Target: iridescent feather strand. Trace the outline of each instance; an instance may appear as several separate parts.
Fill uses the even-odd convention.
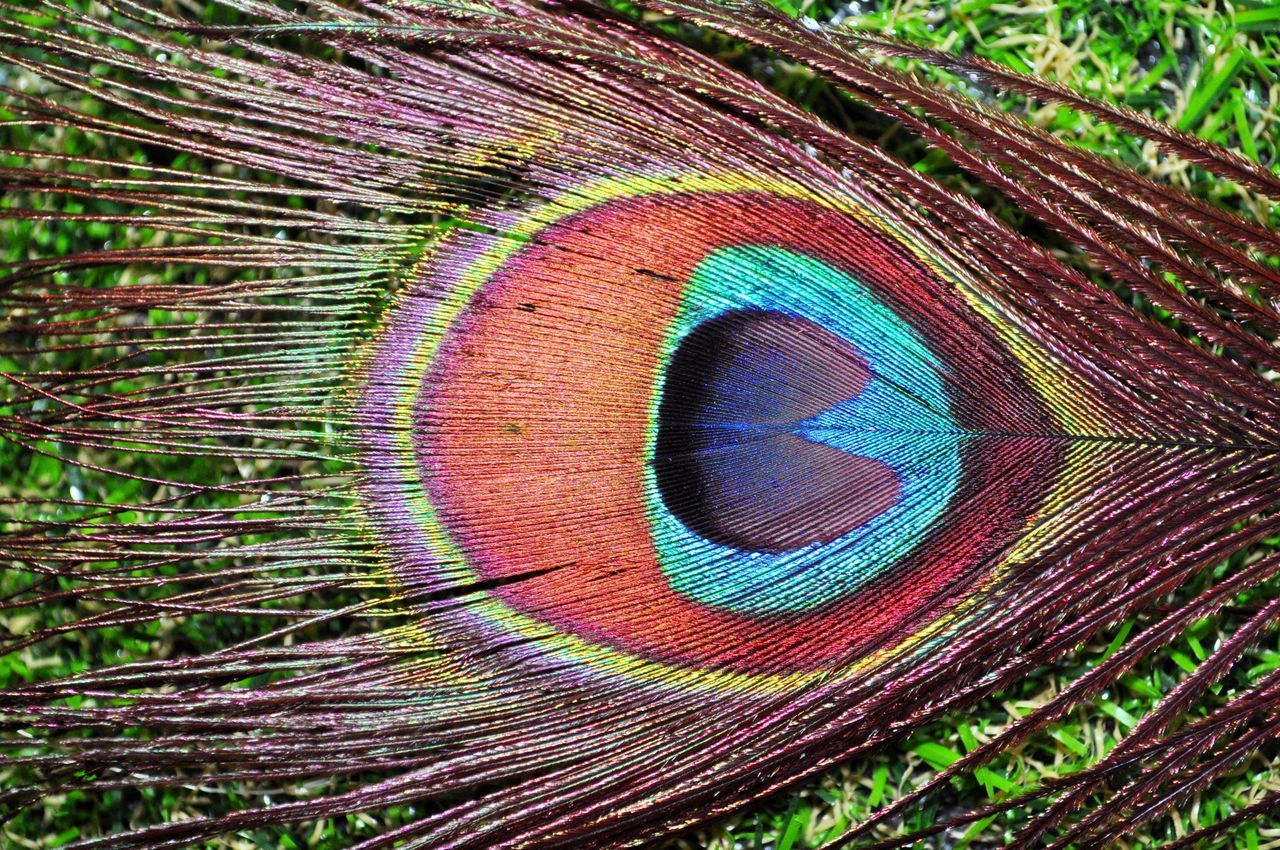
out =
[[[643,844],[738,808],[1001,690],[1121,620],[1145,613],[1147,626],[1051,700],[834,843],[905,847],[943,830],[1025,806],[1020,846],[1105,847],[1195,793],[1276,735],[1280,680],[1274,673],[1212,707],[1204,696],[1274,624],[1280,604],[1264,603],[1093,767],[914,833],[889,837],[882,826],[1096,696],[1183,629],[1275,576],[1280,560],[1241,556],[1280,530],[1279,235],[880,60],[900,56],[1089,114],[1264,196],[1280,197],[1280,177],[1236,155],[1129,112],[999,67],[857,32],[827,31],[750,3],[642,1],[640,10],[717,31],[802,65],[941,151],[1081,252],[1100,282],[875,145],[835,130],[758,83],[604,3],[225,1],[249,23],[217,26],[127,0],[93,16],[49,3],[4,4],[0,51],[7,65],[45,81],[39,90],[3,89],[14,123],[142,146],[148,161],[10,149],[4,217],[106,228],[106,248],[28,258],[4,271],[2,439],[95,477],[126,481],[135,502],[88,501],[63,492],[8,505],[0,555],[27,577],[3,605],[39,624],[5,640],[10,653],[100,628],[140,629],[176,617],[270,623],[203,653],[102,666],[0,693],[8,761],[27,778],[0,796],[9,814],[55,794],[187,785],[238,788],[348,777],[343,790],[136,828],[90,841],[98,848],[186,846],[243,829],[415,804],[423,814],[359,847],[611,847]],[[1185,847],[1276,806],[1275,795],[1183,839]],[[1232,567],[1175,607],[1158,605],[1172,591],[1224,561]],[[191,458],[191,476],[156,475],[149,458]],[[1158,323],[1115,290],[1164,312]]]

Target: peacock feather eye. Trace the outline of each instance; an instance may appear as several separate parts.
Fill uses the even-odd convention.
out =
[[[396,541],[405,581],[425,587],[463,575],[487,591],[479,626],[497,633],[557,635],[566,644],[606,650],[607,669],[636,671],[653,665],[754,676],[828,674],[958,616],[994,576],[1028,558],[1016,545],[1044,517],[1056,486],[1078,471],[1068,456],[1070,417],[1038,388],[1026,354],[1001,347],[999,323],[983,313],[971,278],[921,235],[885,225],[885,213],[853,195],[820,195],[801,186],[750,188],[750,181],[711,174],[671,177],[645,191],[578,191],[585,201],[553,216],[536,215],[515,247],[462,234],[442,246],[432,268],[450,270],[447,299],[438,278],[400,301],[381,336],[366,389],[371,411],[413,444],[413,464],[396,466],[393,449],[373,454],[370,464],[397,474],[372,485],[374,518]],[[975,356],[975,334],[994,342]]]
[[[872,788],[823,839],[830,846],[911,847],[955,841],[1094,850],[1150,841],[1134,833],[1275,746],[1280,680],[1264,652],[1280,621],[1280,238],[1272,225],[1280,178],[1265,166],[1141,115],[984,61],[788,15],[754,0],[201,0],[21,0],[0,5],[0,235],[15,236],[0,274],[0,478],[0,591],[0,843],[136,850],[237,843],[429,850],[598,850],[651,845],[860,756],[911,749],[926,730],[957,730],[966,753],[853,778]],[[1241,67],[1266,72],[1264,9],[1228,15],[1231,42],[1187,106],[1260,142],[1259,104],[1223,94]],[[1221,178],[1233,208],[1182,190],[1023,121],[1051,102],[1103,127],[1094,138]],[[1213,846],[1224,830],[1280,806],[1272,792],[1171,824],[1169,847]],[[783,66],[830,119],[852,102],[898,129],[878,139],[849,134],[760,80]],[[1040,784],[992,759],[1035,759],[1049,738],[1079,757]],[[1118,724],[1083,744],[1055,725],[1096,701]],[[925,144],[940,173],[898,160]]]

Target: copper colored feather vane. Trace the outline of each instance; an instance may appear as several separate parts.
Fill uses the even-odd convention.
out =
[[[885,838],[880,826],[1098,694],[1184,628],[1276,574],[1280,560],[1244,559],[1172,609],[1155,603],[1196,575],[1280,531],[1279,234],[878,61],[901,55],[1031,98],[1066,103],[1261,195],[1280,198],[1280,177],[1231,153],[1138,115],[980,61],[803,23],[751,3],[643,0],[641,9],[717,31],[798,62],[936,147],[1082,253],[1101,276],[1168,317],[1161,323],[975,205],[869,143],[836,131],[758,83],[602,3],[225,0],[248,24],[221,27],[123,0],[98,17],[39,2],[4,7],[0,55],[47,84],[2,93],[14,122],[143,145],[147,162],[9,150],[3,216],[103,228],[107,246],[75,254],[54,249],[4,269],[0,435],[26,452],[128,483],[129,505],[86,501],[62,492],[7,507],[0,557],[27,576],[6,609],[63,612],[5,640],[10,653],[86,631],[213,615],[273,625],[183,657],[102,664],[67,677],[13,684],[0,695],[5,759],[27,778],[0,795],[0,815],[58,794],[191,784],[226,788],[349,777],[345,790],[136,827],[89,842],[96,848],[181,847],[239,830],[415,803],[421,816],[362,842],[361,848],[615,847],[642,844],[727,812],[1001,690],[1120,620],[1147,611],[1148,625],[1048,703],[843,837],[849,845],[906,846],[942,829],[1036,802],[1014,839],[1023,846],[1103,847],[1190,796],[1277,735],[1280,678],[1273,673],[1206,711],[1190,711],[1280,614],[1266,603],[1093,767],[914,834]],[[1268,797],[1187,839],[1187,845],[1278,805]]]

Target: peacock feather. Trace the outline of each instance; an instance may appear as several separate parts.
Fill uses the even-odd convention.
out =
[[[400,807],[413,813],[360,848],[611,847],[641,845],[736,809],[1010,687],[1116,623],[1141,617],[1144,627],[1054,696],[918,788],[852,826],[830,846],[914,846],[949,828],[1021,811],[1009,834],[1018,846],[1105,847],[1193,795],[1278,736],[1280,673],[1266,672],[1219,700],[1220,681],[1276,623],[1280,601],[1266,598],[1094,766],[914,830],[885,831],[913,807],[1068,715],[1184,630],[1276,576],[1280,560],[1256,547],[1280,534],[1280,235],[1261,223],[1063,141],[986,102],[899,69],[903,58],[1003,94],[1065,105],[1265,198],[1280,198],[1280,178],[1255,162],[1121,107],[988,63],[729,0],[312,0],[218,0],[202,5],[121,0],[87,11],[53,0],[9,0],[0,27],[3,67],[40,81],[2,89],[8,122],[66,138],[131,142],[145,155],[125,160],[83,148],[6,150],[4,218],[81,226],[102,248],[49,250],[11,263],[0,280],[0,436],[26,464],[56,457],[73,483],[6,504],[0,555],[12,570],[10,656],[116,629],[146,638],[180,618],[209,621],[208,645],[171,657],[101,663],[54,679],[29,674],[0,693],[8,776],[0,813],[11,818],[62,794],[152,794],[191,784],[242,795],[190,817],[83,835],[95,849],[203,845],[238,831]],[[911,131],[1032,221],[1018,231],[974,201],[697,49],[710,32],[807,68],[837,92]],[[1177,841],[1193,847],[1280,804],[1273,791]],[[85,496],[75,481],[122,481],[123,501]],[[271,787],[311,788],[273,801]]]

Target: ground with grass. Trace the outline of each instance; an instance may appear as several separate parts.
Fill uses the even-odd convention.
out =
[[[954,51],[968,51],[1137,108],[1273,167],[1280,161],[1280,8],[1268,2],[1222,3],[1142,0],[1117,5],[1089,0],[854,2],[838,6],[819,0],[806,0],[788,10],[824,23],[861,27]],[[882,752],[821,776],[795,792],[672,843],[671,849],[813,848],[875,808],[910,791],[1116,650],[1147,625],[1141,620],[1122,623],[1016,689],[926,728]],[[919,808],[895,828],[910,830],[1091,765],[1244,618],[1280,588],[1267,585],[1192,628],[1094,702],[972,776],[954,782],[949,793]],[[263,633],[270,622],[208,617],[165,619],[141,628],[75,632],[53,646],[34,647],[0,659],[0,686],[82,670],[102,662],[200,653]],[[805,71],[727,41],[682,33],[850,132],[876,138],[894,154],[981,201],[1018,228],[1025,224],[1019,212],[895,126],[883,122]],[[73,794],[49,800],[1,827],[2,845],[48,849],[137,822],[189,817],[206,810],[219,791],[194,785],[158,791],[118,792],[92,799]],[[1043,127],[1226,205],[1280,225],[1280,214],[1249,194],[1068,109],[996,97],[961,79],[939,76],[942,81],[1021,113]],[[0,438],[0,515],[57,519],[61,505],[17,505],[13,499],[51,496],[125,505],[141,497],[142,482],[89,472],[60,458],[58,446],[40,445],[37,452]],[[1131,837],[1131,846],[1154,846],[1221,819],[1280,786],[1280,750],[1260,751],[1176,813],[1153,822]],[[287,831],[248,831],[219,841],[216,846],[340,848],[419,815],[411,806],[342,819],[318,821]],[[0,223],[0,250],[5,262],[101,245],[111,231],[24,222]],[[149,153],[63,130],[46,132],[1,127],[2,147],[81,153],[144,161]],[[1018,810],[938,837],[936,847],[987,847],[1002,844],[1029,812]],[[1280,666],[1280,637],[1271,632],[1215,690],[1217,700]],[[176,480],[203,480],[221,473],[201,459],[138,458],[135,464]],[[1280,826],[1252,822],[1234,829],[1219,846],[1245,848],[1280,846]],[[0,627],[12,635],[71,616],[69,612],[0,609]],[[264,793],[300,797],[339,789],[338,781],[307,788],[245,789],[245,800],[218,799],[219,807],[237,807]],[[45,355],[45,368],[75,369],[73,351]],[[0,576],[0,597],[15,593],[26,579],[12,571]],[[1220,565],[1181,593],[1191,594],[1238,563]],[[35,81],[0,70],[4,84],[28,87]],[[1090,269],[1067,245],[1054,245],[1069,262]],[[175,271],[126,270],[162,281]],[[84,284],[106,285],[109,272],[92,272]],[[0,371],[17,367],[0,353]],[[1236,560],[1261,558],[1266,546]],[[0,784],[14,778],[0,766]]]

